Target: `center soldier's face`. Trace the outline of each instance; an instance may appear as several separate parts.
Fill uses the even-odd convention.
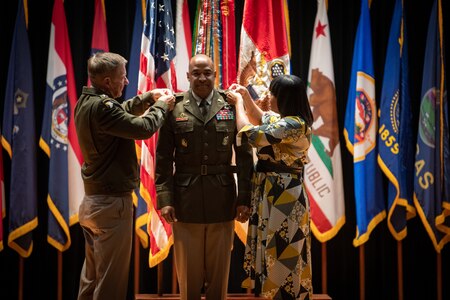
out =
[[[200,55],[193,58],[189,66],[189,72],[187,73],[187,77],[190,83],[190,86],[194,93],[203,99],[207,97],[210,94],[214,87],[215,78],[216,74],[213,64],[210,58],[204,55]]]

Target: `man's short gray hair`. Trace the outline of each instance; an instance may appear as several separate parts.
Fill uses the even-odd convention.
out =
[[[103,77],[108,76],[113,73],[118,67],[127,63],[127,61],[125,58],[118,54],[110,52],[97,52],[88,59],[88,75],[92,82],[98,77]]]

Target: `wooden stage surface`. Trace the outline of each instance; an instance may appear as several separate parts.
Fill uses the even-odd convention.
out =
[[[161,295],[151,294],[136,294],[135,296],[135,300],[145,300],[149,299],[156,300],[156,299],[163,300],[179,300],[180,298],[178,294],[165,294]],[[265,299],[265,298],[254,296],[256,295],[251,294],[247,294],[243,293],[245,294],[229,294],[227,298],[227,300],[250,300]],[[312,300],[331,300],[332,298],[325,294],[314,294],[312,298]],[[206,299],[203,296],[202,299]]]

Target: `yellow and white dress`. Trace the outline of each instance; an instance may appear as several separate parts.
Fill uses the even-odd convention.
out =
[[[311,142],[311,128],[300,118],[296,116],[290,116],[282,118],[278,115],[266,113],[262,119],[262,124],[258,126],[246,125],[238,134],[239,138],[247,138],[250,144],[256,148],[258,160],[268,161],[272,165],[282,167],[271,170],[257,171],[253,177],[252,204],[252,213],[249,220],[247,243],[245,251],[244,266],[247,277],[242,283],[243,288],[255,288],[255,280],[260,284],[262,295],[270,299],[312,299],[310,207],[303,183],[303,166],[309,162],[307,151]]]

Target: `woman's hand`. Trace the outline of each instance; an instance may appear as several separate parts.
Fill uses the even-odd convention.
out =
[[[239,93],[235,91],[230,89],[226,93],[228,103],[229,103],[232,105],[237,105],[238,103],[243,101],[242,95]]]
[[[255,101],[256,105],[263,111],[269,111],[271,109],[270,104],[270,98],[269,94],[267,94],[262,97],[264,98],[261,98]]]
[[[240,93],[243,97],[248,94],[249,95],[248,89],[243,86],[239,84],[235,83],[234,83],[229,87],[229,91],[230,90]]]

